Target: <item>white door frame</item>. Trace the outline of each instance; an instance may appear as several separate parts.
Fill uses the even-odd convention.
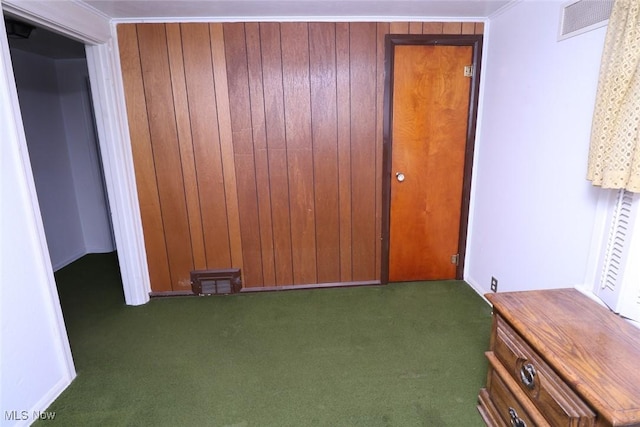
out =
[[[150,283],[134,170],[116,36],[115,26],[108,17],[81,2],[1,0],[3,11],[86,44],[87,60],[107,193],[123,285],[125,301],[127,305],[141,305],[149,301]],[[14,76],[10,61],[4,61],[5,71],[9,76]],[[21,138],[18,143],[23,151],[27,152],[26,139]],[[10,102],[19,104],[15,90],[10,96]],[[22,125],[22,118],[17,109],[15,122]],[[34,206],[38,206],[36,193],[32,192],[31,197]],[[41,242],[44,252],[48,252],[46,240],[42,237]]]

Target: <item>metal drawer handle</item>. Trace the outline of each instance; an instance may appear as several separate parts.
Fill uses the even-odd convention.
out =
[[[514,409],[510,407],[509,409],[509,413],[511,420],[511,426],[514,427],[526,427],[526,423],[520,418],[518,417],[517,413]]]
[[[533,365],[529,363],[522,366],[520,370],[521,383],[529,389],[533,389],[535,386],[535,379],[536,371]]]

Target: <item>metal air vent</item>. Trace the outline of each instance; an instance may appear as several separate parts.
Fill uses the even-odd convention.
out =
[[[564,5],[561,11],[559,41],[600,27],[606,25],[611,13],[614,0],[574,0]]]
[[[193,293],[197,295],[208,295],[231,294],[240,292],[242,285],[240,269],[222,269],[220,270],[199,270],[191,271],[190,275],[192,288]]]

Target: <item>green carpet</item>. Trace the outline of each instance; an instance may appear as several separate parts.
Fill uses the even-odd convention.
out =
[[[55,421],[42,421],[37,425],[94,426],[482,426],[476,407],[478,389],[484,384],[487,366],[483,353],[489,347],[490,307],[463,281],[451,281],[393,284],[386,286],[292,291],[209,297],[158,298],[141,307],[125,307],[115,254],[89,255],[55,273],[78,377],[47,411],[56,411]]]

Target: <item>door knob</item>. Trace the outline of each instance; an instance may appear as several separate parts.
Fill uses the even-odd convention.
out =
[[[398,172],[396,172],[396,178],[398,182],[403,182],[405,180],[405,176],[404,173]]]

